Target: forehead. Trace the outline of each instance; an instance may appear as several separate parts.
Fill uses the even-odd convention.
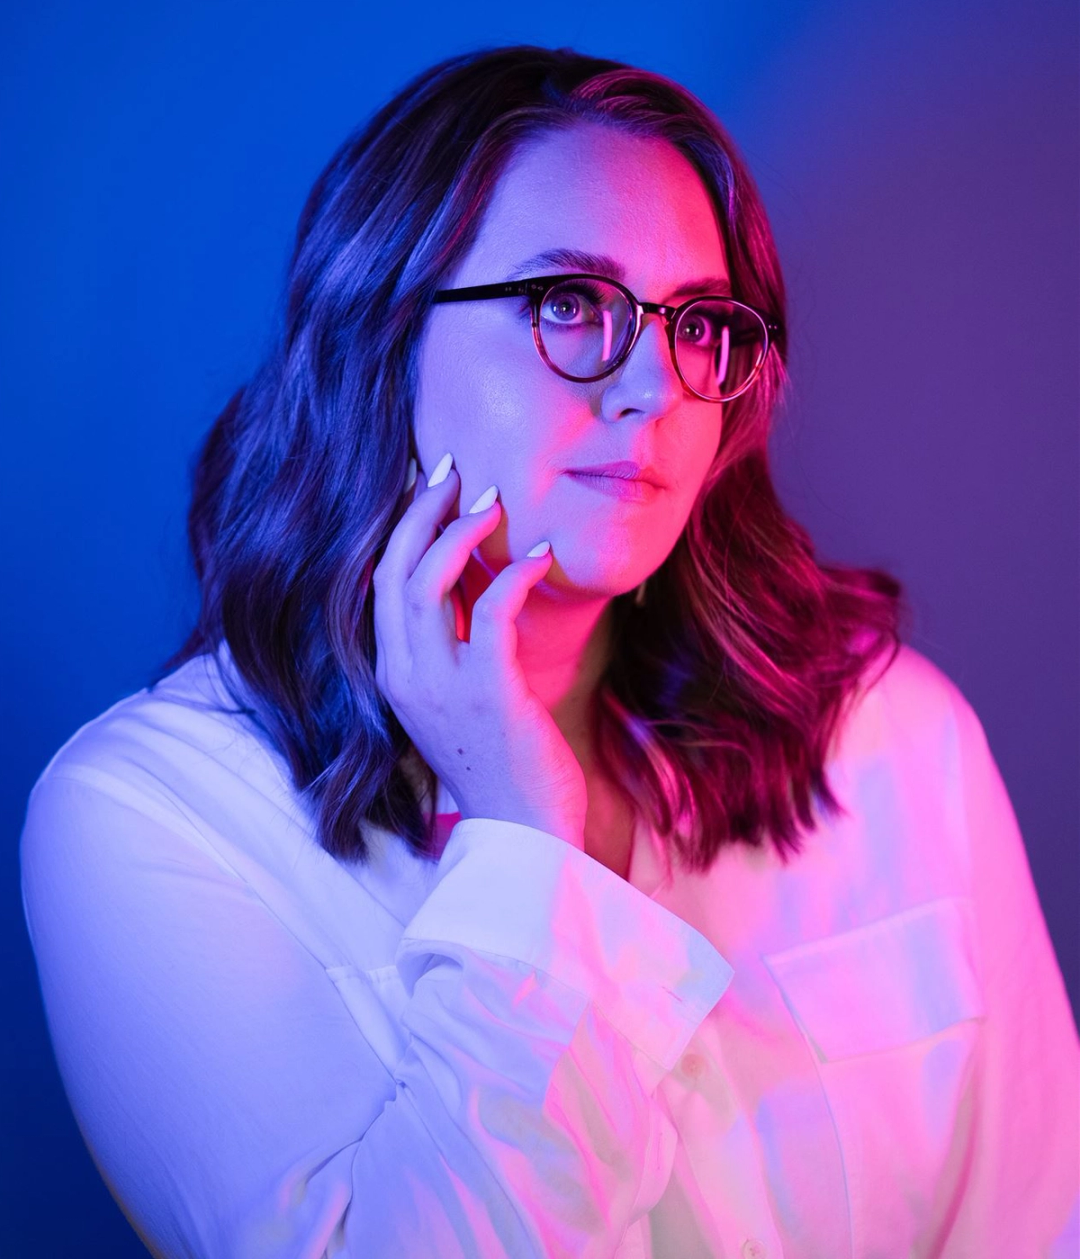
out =
[[[607,255],[621,264],[628,284],[647,300],[659,300],[674,288],[700,276],[725,276],[727,268],[715,209],[702,181],[689,161],[668,141],[636,136],[597,124],[583,124],[528,140],[512,156],[494,190],[474,245],[455,278],[456,285],[497,282],[532,255],[555,249],[573,249]]]

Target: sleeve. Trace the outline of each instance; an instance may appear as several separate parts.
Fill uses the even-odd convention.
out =
[[[956,720],[963,811],[966,821],[985,1012],[948,1172],[939,1188],[939,1231],[935,1245],[919,1254],[965,1259],[969,1256],[1024,1256],[1058,1259],[1080,1255],[1077,1228],[1080,1179],[1080,1047],[1067,995],[1038,899],[1015,814],[978,717],[960,692],[953,690],[952,705]]]
[[[382,1256],[608,1256],[663,1192],[674,1156],[675,1132],[654,1091],[730,980],[732,970],[702,935],[575,848],[533,828],[477,819],[459,823],[446,846],[432,890],[403,935],[395,961],[408,995],[402,1019],[407,1048],[391,1072],[375,1054],[320,960],[301,944],[243,879],[192,837],[84,782],[53,773],[32,794],[21,844],[23,900],[57,1063],[77,1122],[103,1179],[149,1250],[167,1259],[377,1259]]]

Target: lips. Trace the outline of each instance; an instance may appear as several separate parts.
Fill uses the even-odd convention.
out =
[[[651,468],[643,467],[633,461],[617,461],[605,464],[567,469],[571,475],[577,475],[614,478],[622,480],[641,482],[659,488],[663,485],[661,480]]]
[[[652,478],[656,475],[650,470],[627,460],[607,464],[566,470],[566,476],[573,482],[610,498],[632,503],[650,503],[662,493],[662,486]]]

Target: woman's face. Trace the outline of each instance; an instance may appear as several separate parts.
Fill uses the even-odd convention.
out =
[[[672,362],[666,332],[659,317],[647,314],[635,350],[614,374],[593,383],[570,382],[551,371],[536,352],[525,298],[439,304],[431,310],[421,346],[415,432],[423,473],[429,475],[444,452],[451,451],[462,482],[459,508],[463,514],[489,485],[497,484],[504,513],[496,530],[478,549],[480,563],[493,574],[545,538],[551,542],[555,560],[543,585],[570,597],[608,598],[631,590],[664,562],[682,530],[719,443],[723,407],[685,392]],[[460,287],[505,281],[509,278],[588,270],[622,280],[641,300],[678,305],[691,284],[712,293],[729,275],[713,205],[692,165],[667,141],[635,137],[597,125],[582,125],[535,139],[519,148],[496,186],[474,245],[445,287]],[[570,470],[628,460],[653,471],[660,487],[639,499],[612,496]],[[592,255],[598,260],[579,259],[529,261],[551,251]]]

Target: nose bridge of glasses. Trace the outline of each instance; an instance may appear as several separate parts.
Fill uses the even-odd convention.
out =
[[[669,325],[679,307],[658,303],[640,301],[639,304],[641,308],[643,317],[650,314],[655,314],[661,317],[662,321],[665,326]]]
[[[645,333],[648,316],[657,315],[662,336],[667,342],[671,357],[673,367],[678,371],[676,360],[675,317],[680,308],[666,304],[639,301],[641,316],[638,332],[638,339]]]
[[[641,314],[636,334],[624,357],[628,357],[632,353],[639,353],[640,342],[645,338],[650,322],[648,318],[651,314],[657,316],[658,330],[658,344],[654,351],[659,361],[677,376],[681,377],[681,373],[677,360],[673,317],[678,308],[658,303],[639,302]]]

